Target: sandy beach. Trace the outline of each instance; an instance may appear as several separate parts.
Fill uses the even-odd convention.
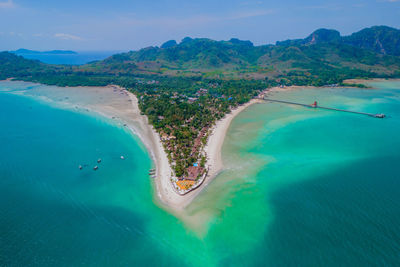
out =
[[[98,96],[103,94],[103,101],[87,107],[108,117],[114,117],[123,121],[131,131],[139,137],[149,152],[155,165],[156,170],[155,187],[155,202],[164,204],[173,213],[179,217],[183,216],[182,212],[186,206],[190,204],[196,197],[223,169],[223,164],[221,152],[226,133],[233,119],[241,112],[253,104],[261,102],[259,99],[253,99],[247,103],[240,106],[233,110],[215,124],[211,131],[205,150],[208,158],[207,163],[209,170],[207,177],[201,186],[185,195],[180,195],[176,193],[170,181],[173,173],[168,161],[167,155],[164,150],[159,135],[149,123],[146,115],[141,115],[138,105],[138,100],[135,95],[122,88],[114,86],[98,88],[84,87],[85,90]],[[110,93],[114,96],[110,98]]]
[[[25,95],[31,95],[39,96],[44,95],[47,97],[41,97],[45,101],[53,102],[55,105],[76,110],[80,112],[94,112],[110,119],[116,124],[128,129],[141,140],[149,153],[155,165],[156,171],[156,177],[154,180],[156,193],[154,198],[157,203],[161,202],[174,210],[179,210],[186,201],[186,198],[179,195],[174,191],[170,183],[172,171],[169,165],[168,159],[161,142],[158,134],[148,122],[147,116],[141,114],[138,105],[138,100],[135,95],[124,89],[113,85],[105,87],[68,87],[64,88],[58,87],[43,87],[37,90],[24,92]]]
[[[207,164],[209,171],[207,176],[201,186],[185,195],[179,195],[174,189],[170,181],[173,173],[168,161],[167,155],[164,150],[159,135],[149,123],[147,117],[141,114],[138,105],[138,100],[135,95],[124,89],[113,85],[105,87],[65,87],[67,88],[49,86],[23,92],[24,95],[40,97],[45,101],[54,103],[55,105],[60,106],[80,112],[94,112],[110,119],[116,124],[129,129],[134,135],[138,136],[148,151],[154,163],[156,170],[156,178],[153,179],[155,192],[154,197],[154,201],[179,217],[183,216],[183,209],[192,202],[195,198],[223,169],[223,163],[221,154],[221,150],[226,133],[232,121],[237,115],[248,107],[262,100],[254,99],[240,106],[233,110],[215,124],[211,131],[205,150],[208,159]]]
[[[248,107],[261,101],[257,99],[254,99],[245,104],[240,106],[233,110],[222,119],[218,121],[212,129],[205,151],[208,157],[207,164],[209,171],[207,177],[200,187],[182,196],[175,192],[170,180],[173,173],[168,161],[167,155],[164,150],[158,134],[149,123],[145,115],[141,115],[138,106],[138,101],[135,95],[122,88],[114,86],[95,88],[88,87],[82,88],[91,94],[96,94],[96,97],[102,96],[103,101],[88,105],[89,108],[106,116],[122,120],[131,131],[139,137],[148,150],[156,167],[155,190],[155,202],[163,204],[179,217],[186,206],[190,204],[195,198],[218,174],[223,168],[221,150],[226,133],[232,121],[237,115]]]
[[[388,81],[389,79],[379,78],[373,78],[371,79],[348,79],[343,81],[343,83],[352,84],[365,84],[371,82],[379,82]],[[399,79],[391,79],[389,80],[394,81]]]
[[[218,121],[212,129],[211,134],[205,147],[205,151],[207,155],[207,166],[209,170],[208,176],[202,186],[196,190],[201,191],[202,188],[206,187],[209,182],[217,176],[219,172],[221,172],[223,168],[223,164],[221,152],[225,137],[230,125],[232,121],[239,113],[243,111],[250,106],[256,103],[260,103],[262,101],[258,99],[252,99],[252,100],[240,106],[233,110],[229,113],[225,115],[225,117]]]
[[[206,216],[186,212],[186,208],[208,185],[224,168],[221,152],[225,137],[233,119],[248,107],[256,103],[262,103],[263,101],[259,99],[254,99],[234,109],[215,124],[210,131],[210,135],[204,150],[207,156],[207,161],[206,166],[209,170],[207,176],[202,184],[196,189],[184,195],[179,194],[174,190],[171,180],[173,172],[169,164],[168,159],[158,134],[148,122],[147,116],[141,114],[138,105],[138,100],[136,96],[123,88],[113,85],[105,87],[69,87],[65,88],[57,87],[39,87],[33,90],[27,90],[22,94],[42,97],[46,101],[54,102],[55,105],[60,106],[80,112],[92,112],[108,118],[115,124],[125,128],[140,139],[150,155],[156,169],[156,178],[152,179],[154,186],[153,200],[157,205],[171,213],[186,223],[199,229],[202,229],[202,221],[206,220]],[[289,87],[277,87],[269,89],[264,93],[269,96],[273,96],[274,92],[291,90],[308,87],[292,86]]]

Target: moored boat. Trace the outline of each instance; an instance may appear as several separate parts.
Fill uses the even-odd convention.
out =
[[[375,114],[374,117],[377,118],[385,118],[386,117],[385,114],[381,113],[379,114]]]

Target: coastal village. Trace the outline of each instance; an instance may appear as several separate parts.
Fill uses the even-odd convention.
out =
[[[242,104],[235,100],[233,96],[221,94],[212,89],[218,88],[218,84],[212,84],[207,87],[198,87],[195,92],[187,93],[182,93],[176,92],[172,93],[166,92],[157,88],[147,91],[139,96],[139,105],[143,113],[147,115],[150,122],[159,135],[163,147],[168,157],[169,163],[173,170],[170,180],[175,191],[179,194],[183,195],[193,190],[202,184],[208,174],[207,161],[207,155],[204,149],[213,127],[218,119],[222,118],[233,109]],[[160,102],[167,103],[176,107],[173,113],[169,113]],[[146,81],[146,85],[158,86],[158,82],[153,81]],[[180,109],[185,109],[182,113],[176,111]],[[154,177],[154,172],[150,173]],[[256,92],[260,93],[261,89]]]
[[[185,148],[189,148],[189,158],[190,163],[187,163],[181,175],[172,175],[171,181],[174,188],[179,194],[184,194],[195,188],[203,182],[207,174],[207,170],[205,166],[207,156],[204,151],[204,146],[207,140],[211,126],[211,124],[207,124],[198,131],[193,125],[189,125],[195,120],[194,115],[184,121],[186,123],[178,126],[185,127],[188,125],[191,132],[196,134],[194,139],[189,141],[185,146]],[[158,130],[161,141],[168,156],[169,162],[172,166],[176,166],[177,162],[178,161],[185,157],[187,149],[182,150],[181,144],[177,138],[175,133],[179,131],[179,127],[167,124],[164,128]],[[195,104],[199,99],[199,97],[208,94],[208,89],[200,88],[192,98],[182,94],[178,95],[176,92],[171,98],[178,101],[181,100],[185,101],[191,105]],[[165,117],[160,115],[156,117],[159,121],[163,121]],[[215,115],[214,110],[211,115]]]
[[[167,84],[160,80],[144,80],[138,80],[136,91],[141,112],[148,117],[149,122],[158,134],[172,170],[171,181],[175,190],[180,194],[184,194],[192,190],[201,184],[207,175],[207,155],[204,149],[214,124],[237,106],[247,102],[265,88],[265,83],[259,82],[247,82],[225,83],[221,81],[209,82],[199,82],[195,80],[179,80],[179,88],[170,89],[173,84]]]
[[[208,142],[210,137],[214,130],[215,123],[233,111],[239,110],[240,107],[248,105],[251,101],[241,104],[231,101],[232,97],[218,96],[209,97],[209,89],[201,88],[195,92],[194,96],[188,96],[174,92],[171,97],[167,95],[167,99],[172,99],[175,101],[182,101],[185,105],[194,106],[200,106],[205,103],[209,104],[208,112],[211,110],[209,118],[199,129],[192,123],[196,120],[197,113],[185,118],[184,123],[176,124],[172,123],[160,124],[165,121],[168,114],[160,115],[156,116],[157,121],[153,121],[153,125],[158,135],[157,136],[168,159],[168,163],[173,171],[168,177],[175,192],[180,195],[184,195],[201,186],[207,177],[210,171],[209,167],[208,156],[205,147]],[[254,100],[261,100],[300,106],[317,109],[324,109],[359,114],[377,118],[385,118],[384,114],[376,114],[352,111],[321,106],[315,100],[313,104],[290,102],[281,100],[271,99],[266,96],[268,89],[258,90],[258,95],[251,98]],[[125,97],[129,97],[129,92],[119,86],[111,85],[112,93]],[[229,110],[222,114],[218,112],[222,106],[217,107],[210,104],[217,102],[228,103]],[[157,94],[150,94],[146,93],[140,96],[141,101],[146,97],[158,100],[164,95],[156,90]],[[157,178],[158,174],[155,168],[148,171],[151,178]],[[193,134],[186,137],[180,133],[188,128]],[[182,167],[181,173],[177,173],[175,167],[180,163]],[[282,84],[275,87],[279,90],[287,87]],[[100,165],[95,165],[92,170],[98,171]],[[85,167],[79,164],[79,169],[81,170]],[[99,158],[96,163],[100,164],[102,160]],[[126,158],[122,155],[119,157],[123,160]],[[126,101],[132,103],[132,98]],[[336,85],[328,85],[327,87],[338,86]],[[159,84],[155,82],[149,82],[152,84]],[[117,117],[113,116],[110,118],[114,119]],[[206,98],[207,102],[200,102],[205,100]],[[123,125],[128,126],[125,122]]]

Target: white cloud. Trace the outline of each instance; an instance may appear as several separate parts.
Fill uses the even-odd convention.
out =
[[[15,5],[13,1],[14,0],[7,0],[9,1],[1,2],[0,3],[0,9],[12,8],[16,6]]]
[[[23,37],[23,34],[22,33],[10,32],[9,33],[10,36],[14,36]]]
[[[239,6],[248,6],[259,5],[263,4],[263,1],[243,1],[245,2],[241,2],[240,1]]]
[[[55,35],[54,33],[54,37],[59,39],[66,40],[84,40],[81,37],[74,35],[63,33],[56,33]]]
[[[227,20],[231,20],[248,18],[261,16],[268,15],[274,13],[274,10],[266,9],[268,10],[261,10],[245,12],[234,14],[234,15],[223,18],[223,19]]]
[[[181,18],[171,17],[163,17],[148,19],[137,19],[129,17],[120,17],[119,21],[126,25],[130,25],[138,27],[148,26],[177,27],[190,27],[226,21],[234,20],[238,20],[268,15],[275,13],[275,10],[271,9],[261,9],[259,10],[255,10],[245,11],[219,16],[200,15],[194,16]]]
[[[324,10],[337,11],[343,9],[343,6],[342,6],[338,4],[329,4],[330,3],[326,4],[317,5],[309,6],[304,6],[300,7],[300,9],[317,10]]]

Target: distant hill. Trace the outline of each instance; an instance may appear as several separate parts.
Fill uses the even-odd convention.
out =
[[[30,60],[26,59],[21,56],[18,56],[12,53],[6,52],[0,52],[0,79],[4,79],[12,77],[19,77],[23,76],[28,72],[34,73],[44,71],[47,69],[45,64],[35,60]]]
[[[257,51],[249,41],[241,41],[237,39],[232,39],[229,41],[216,41],[204,38],[198,38],[194,39],[186,37],[179,44],[172,40],[165,43],[160,47],[148,47],[135,52],[131,52],[123,54],[116,55],[109,58],[104,61],[105,64],[119,63],[125,61],[133,61],[138,63],[143,62],[155,62],[150,65],[159,65],[166,64],[172,68],[197,69],[213,67],[214,68],[222,67],[226,64],[241,64],[241,62],[252,62],[258,58],[262,54]]]
[[[78,54],[78,53],[74,51],[64,50],[60,50],[42,51],[37,51],[25,49],[19,49],[15,51],[10,51],[13,53],[19,55],[24,55],[41,54],[60,55],[71,55]]]
[[[400,30],[385,26],[375,26],[370,28],[366,28],[349,36],[342,37],[339,32],[335,30],[323,29],[316,30],[311,35],[304,39],[289,40],[275,43],[276,45],[283,46],[287,46],[310,45],[324,43],[339,43],[351,45],[356,47],[373,51],[380,54],[400,56]]]
[[[177,42],[174,40],[170,40],[166,42],[161,45],[161,48],[169,48],[173,47],[177,45]]]
[[[331,29],[318,29],[305,38],[278,42],[274,45],[268,45],[254,46],[252,42],[233,38],[227,41],[217,41],[205,38],[194,38],[186,37],[179,43],[173,40],[168,41],[160,47],[153,46],[126,53],[116,54],[103,60],[76,67],[64,67],[57,65],[51,66],[31,61],[24,61],[11,57],[9,53],[0,55],[0,62],[17,62],[21,65],[30,65],[35,72],[41,75],[41,80],[49,80],[48,75],[43,74],[50,70],[58,75],[64,75],[58,80],[52,76],[52,82],[65,84],[78,83],[78,75],[80,80],[90,80],[90,84],[95,84],[100,79],[102,84],[110,80],[114,81],[120,79],[131,82],[133,77],[141,77],[150,75],[164,77],[177,77],[209,79],[243,79],[270,80],[286,84],[309,85],[318,85],[339,83],[345,79],[363,77],[400,77],[400,30],[384,26],[377,26],[370,28],[364,29],[349,36],[341,36],[338,31]],[[26,77],[30,76],[29,69],[24,68]]]
[[[400,56],[400,30],[393,28],[385,26],[375,26],[373,27],[364,29],[349,36],[343,38],[343,42],[354,46],[374,51],[381,54],[390,55]]]
[[[282,41],[279,41],[275,44],[278,46],[290,46],[309,45],[313,45],[322,43],[333,42],[341,42],[341,37],[339,32],[335,30],[327,29],[318,29],[304,39],[298,39]]]
[[[321,29],[317,30],[304,39],[289,40],[275,43],[277,45],[267,45],[255,46],[249,41],[234,39],[227,41],[217,41],[205,38],[194,38],[186,37],[179,43],[173,40],[166,42],[160,47],[153,46],[138,50],[112,56],[104,60],[84,67],[87,71],[93,71],[101,69],[109,73],[130,74],[150,74],[176,76],[197,76],[227,78],[253,78],[257,79],[278,77],[288,73],[319,75],[323,72],[333,73],[358,70],[362,72],[372,72],[378,75],[390,75],[400,70],[400,49],[399,45],[400,31],[389,27],[379,26],[362,30],[349,36],[342,37],[338,31],[330,29]]]

